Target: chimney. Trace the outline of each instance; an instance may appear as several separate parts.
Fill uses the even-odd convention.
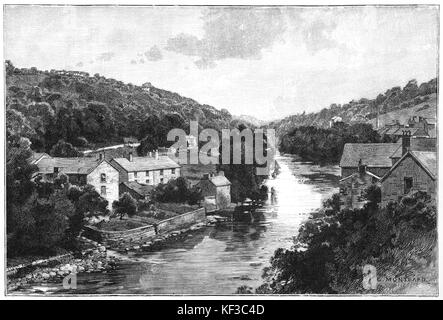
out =
[[[99,161],[102,161],[104,157],[103,153],[99,153]]]
[[[406,154],[410,148],[411,138],[411,132],[408,130],[404,130],[402,136],[402,155]]]
[[[358,171],[361,175],[365,173],[366,171],[366,164],[365,166],[362,162],[362,159],[360,159],[358,165]]]
[[[128,159],[131,163],[133,160],[133,153],[131,152],[129,152]]]
[[[158,160],[159,158],[158,150],[156,150],[155,153],[155,159]]]
[[[224,171],[219,171],[218,174],[220,176],[225,176]]]
[[[149,157],[152,157],[152,153],[153,152],[149,151]]]

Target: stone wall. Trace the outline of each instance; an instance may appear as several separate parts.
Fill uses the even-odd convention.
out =
[[[405,186],[404,177],[411,177],[413,181],[413,185],[411,191],[422,191],[427,192],[434,200],[436,195],[436,181],[432,179],[416,161],[410,156],[408,156],[391,172],[381,184],[382,202],[382,206],[386,206],[389,201],[398,201],[400,197],[404,196]]]
[[[142,240],[149,239],[155,236],[156,234],[154,226],[149,225],[129,230],[119,231],[111,231],[101,230],[93,226],[85,226],[83,235],[87,237],[96,241],[102,242],[115,241],[137,241]]]
[[[204,208],[199,208],[199,209],[180,215],[171,218],[166,220],[161,221],[157,226],[157,230],[159,234],[178,229],[195,224],[206,221],[206,214]]]

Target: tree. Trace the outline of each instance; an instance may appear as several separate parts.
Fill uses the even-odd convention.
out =
[[[117,214],[120,214],[120,218],[121,220],[126,213],[129,216],[135,215],[137,211],[137,202],[129,193],[125,192],[120,198],[118,201],[114,201],[113,206],[114,209]]]
[[[64,140],[60,140],[51,148],[50,155],[54,157],[78,157],[82,154],[70,143],[64,141]]]

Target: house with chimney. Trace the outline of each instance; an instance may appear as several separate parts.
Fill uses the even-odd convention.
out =
[[[172,179],[180,178],[180,165],[168,157],[166,156],[159,156],[158,151],[155,151],[154,156],[134,157],[132,153],[128,153],[127,157],[115,158],[111,159],[111,164],[118,170],[119,174],[120,183],[135,182],[145,185],[154,186],[165,183]]]
[[[225,176],[223,171],[219,171],[216,175],[215,173],[204,174],[203,178],[195,186],[200,189],[204,198],[205,198],[205,202],[215,202],[216,209],[223,209],[229,207],[231,203],[231,198],[230,191],[231,183]]]
[[[81,186],[88,184],[93,185],[100,196],[108,201],[108,209],[112,210],[112,203],[119,198],[119,173],[108,161],[103,158],[98,159],[85,157],[74,158],[52,157],[46,155],[39,158],[35,163],[38,168],[34,178],[40,177],[44,181],[49,182],[53,182],[55,178],[62,174],[66,175],[70,184]]]
[[[409,187],[411,181],[420,181],[417,185],[416,191],[421,184],[421,182],[427,180],[422,177],[411,176],[410,171],[404,169],[404,164],[400,165],[400,161],[405,161],[406,154],[421,160],[426,163],[423,157],[436,157],[436,152],[437,142],[435,138],[412,136],[410,129],[405,129],[400,140],[396,143],[392,143],[346,144],[342,156],[340,163],[341,170],[340,191],[340,197],[342,205],[347,208],[361,208],[365,202],[364,195],[365,191],[369,186],[374,184],[381,187],[385,194],[382,202],[390,201],[399,195],[404,195],[404,191],[411,189],[405,187],[406,180],[400,183],[398,179],[393,183],[387,185],[385,182],[387,176],[392,174],[392,169],[400,166],[395,172],[394,176],[403,174],[407,179]],[[435,195],[435,182],[433,185],[433,192]],[[387,181],[394,181],[392,177]],[[433,172],[430,168],[427,172]],[[419,173],[422,174],[426,172],[426,170]]]

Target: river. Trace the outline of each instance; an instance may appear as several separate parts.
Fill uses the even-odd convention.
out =
[[[274,187],[276,196],[275,201],[269,200],[261,210],[264,216],[261,221],[249,223],[228,222],[212,227],[208,227],[193,233],[184,241],[157,252],[140,252],[119,256],[123,259],[115,270],[104,273],[78,273],[76,290],[64,291],[62,286],[50,283],[32,287],[25,291],[60,294],[163,294],[222,295],[233,294],[239,286],[246,285],[254,288],[262,284],[261,273],[278,247],[290,248],[301,224],[308,218],[310,213],[320,207],[322,202],[338,190],[339,166],[320,166],[304,162],[299,162],[289,156],[278,156],[276,160],[280,166],[280,172],[277,177],[266,182],[269,188]]]

